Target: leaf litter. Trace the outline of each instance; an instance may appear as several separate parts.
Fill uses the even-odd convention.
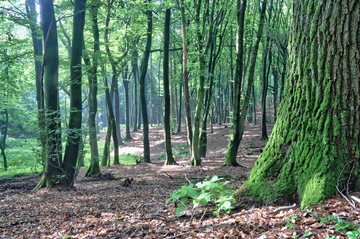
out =
[[[222,167],[223,157],[226,150],[229,128],[222,126],[215,127],[208,140],[208,154],[200,167],[188,167],[188,158],[177,158],[178,165],[163,166],[163,161],[152,160],[152,164],[142,163],[132,166],[119,165],[101,168],[103,174],[89,178],[84,178],[86,169],[81,169],[75,183],[75,187],[71,189],[59,188],[48,188],[32,191],[40,177],[36,175],[27,176],[11,181],[0,182],[0,238],[117,238],[231,238],[348,238],[346,234],[347,230],[336,230],[336,222],[326,218],[337,218],[356,226],[360,225],[360,213],[348,204],[343,198],[336,196],[321,204],[302,211],[295,206],[283,205],[259,205],[249,200],[240,200],[233,211],[229,215],[223,214],[216,218],[212,213],[213,207],[188,209],[179,216],[175,216],[175,205],[164,203],[172,192],[191,181],[196,183],[217,175],[231,181],[230,185],[236,189],[244,182],[253,164],[261,151],[252,149],[260,149],[267,143],[259,139],[259,126],[247,126],[237,160],[246,168],[234,167]],[[162,129],[154,127],[151,131],[151,154],[156,155],[163,153]],[[125,143],[120,150],[129,153],[141,153],[141,131],[133,134],[133,140]],[[173,143],[185,141],[186,133],[173,134]],[[283,210],[277,210],[281,206],[290,206]]]

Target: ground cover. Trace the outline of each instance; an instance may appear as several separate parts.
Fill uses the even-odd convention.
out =
[[[75,189],[55,188],[40,189],[36,191],[32,190],[39,180],[39,176],[35,174],[0,182],[0,238],[169,238],[321,238],[355,238],[360,222],[359,210],[354,209],[342,197],[335,197],[320,205],[315,205],[307,210],[300,211],[297,206],[284,201],[277,204],[260,205],[251,199],[243,198],[238,201],[234,210],[229,214],[221,214],[218,218],[212,214],[214,207],[210,205],[206,208],[199,207],[195,209],[189,208],[177,217],[175,213],[175,204],[164,204],[173,191],[190,182],[200,182],[216,175],[230,182],[230,187],[237,188],[243,183],[266,142],[259,139],[260,129],[257,125],[248,124],[244,134],[244,139],[238,152],[238,162],[246,167],[222,167],[223,159],[226,149],[230,126],[216,125],[208,140],[208,153],[201,167],[190,167],[184,144],[186,137],[185,132],[173,135],[173,144],[178,146],[176,159],[179,165],[163,166],[163,158],[164,145],[161,127],[150,128],[152,164],[142,163],[129,166],[120,165],[102,168],[102,175],[90,178],[84,178],[85,168],[80,170],[75,185]],[[141,156],[142,149],[141,132],[131,134],[133,139],[121,146],[120,153]]]

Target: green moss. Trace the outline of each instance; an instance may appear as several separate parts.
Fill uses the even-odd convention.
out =
[[[325,199],[324,193],[326,181],[325,177],[322,177],[316,174],[307,181],[307,183],[299,190],[303,193],[300,195],[301,199],[301,203],[300,207],[303,209],[308,206],[312,204],[315,204],[322,203]]]

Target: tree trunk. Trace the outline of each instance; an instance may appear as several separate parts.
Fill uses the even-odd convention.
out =
[[[134,49],[132,55],[132,68],[134,80],[134,93],[133,97],[134,101],[134,107],[133,128],[133,132],[137,132],[138,130],[138,115],[141,115],[139,114],[138,95],[138,78],[139,74],[138,63],[138,53],[136,49]],[[137,41],[134,40],[134,44],[136,45]]]
[[[237,153],[239,145],[242,139],[247,112],[249,105],[252,87],[254,79],[254,75],[257,55],[259,46],[263,32],[265,17],[267,0],[263,0],[262,5],[258,29],[256,40],[254,46],[252,50],[251,59],[249,70],[248,81],[243,105],[240,112],[239,105],[234,106],[234,119],[235,131],[234,128],[230,138],[229,145],[228,149],[225,156],[225,166],[239,166],[236,160]],[[236,94],[240,102],[240,89],[236,89]],[[241,72],[237,70],[237,75]],[[240,76],[236,79],[241,78]]]
[[[150,162],[150,156],[149,133],[149,126],[147,110],[147,106],[146,93],[145,82],[148,65],[151,47],[152,35],[152,9],[150,9],[146,11],[146,12],[148,20],[147,29],[147,35],[146,48],[144,54],[143,61],[141,65],[141,72],[139,82],[140,80],[140,97],[142,113],[143,129],[143,139],[144,153],[143,157],[145,162]],[[152,0],[148,0],[149,4]]]
[[[42,69],[44,81],[44,94],[46,125],[46,139],[47,159],[45,171],[43,176],[36,188],[44,187],[54,185],[58,183],[63,174],[62,165],[61,127],[60,122],[58,83],[59,61],[58,46],[57,29],[53,3],[53,1],[45,0],[40,0],[40,7],[42,28],[44,43],[44,56]]]
[[[125,140],[127,141],[131,139],[132,139],[130,132],[130,108],[129,91],[129,81],[124,79],[123,82],[125,92],[125,96],[126,112],[126,120],[125,125],[126,123],[126,129]]]
[[[258,201],[274,201],[280,198],[289,198],[301,201],[301,208],[314,204],[320,203],[335,194],[337,190],[341,191],[345,194],[352,189],[359,189],[360,183],[359,175],[360,141],[359,133],[360,115],[359,82],[360,70],[359,66],[360,30],[359,26],[360,16],[360,4],[354,0],[333,1],[325,0],[320,4],[315,0],[294,1],[293,11],[294,11],[292,30],[290,41],[290,67],[284,93],[284,100],[281,101],[277,121],[269,141],[260,157],[255,164],[247,181],[241,191],[246,192]]]
[[[170,98],[169,73],[170,75],[169,66],[169,56],[170,34],[170,29],[171,9],[167,8],[165,13],[164,32],[164,39],[163,37],[164,42],[163,49],[164,47],[163,66],[163,78],[164,100],[165,107],[164,116],[164,126],[165,146],[166,156],[165,165],[172,165],[177,164],[173,157],[171,143],[171,124],[170,120],[171,114],[170,102]]]
[[[41,35],[40,31],[40,27],[37,23],[37,19],[38,15],[36,11],[36,7],[35,0],[26,0],[26,10],[27,16],[30,21],[30,27],[32,38],[33,47],[34,53],[35,69],[36,83],[36,97],[38,112],[38,120],[39,132],[38,139],[41,145],[41,153],[42,157],[41,161],[45,166],[46,160],[46,138],[45,125],[44,97],[42,77],[42,63],[39,57],[43,57],[43,47]]]
[[[75,178],[76,167],[82,133],[82,81],[82,70],[81,63],[82,55],[83,33],[85,21],[85,10],[86,0],[75,0],[74,3],[73,29],[72,44],[72,51],[70,75],[71,80],[70,89],[71,96],[70,97],[70,114],[66,147],[65,149],[64,162],[64,170],[66,174],[66,179],[61,182],[67,186],[73,186]]]
[[[243,63],[244,43],[243,45],[244,39],[244,25],[245,13],[247,1],[245,0],[238,0],[237,3],[238,15],[237,50],[236,65],[236,69],[234,83],[234,91],[233,108],[232,127],[232,131],[227,151],[225,157],[225,161],[224,165],[229,166],[239,166],[236,159],[239,143],[240,145],[240,113],[241,91],[241,87],[243,72]]]
[[[93,175],[100,174],[99,153],[97,139],[96,124],[97,102],[97,94],[98,88],[97,73],[99,62],[99,58],[100,46],[99,42],[100,40],[98,24],[98,1],[96,5],[95,3],[90,9],[92,20],[92,26],[94,42],[93,57],[93,66],[90,66],[90,61],[88,57],[84,57],[84,61],[87,66],[91,69],[88,75],[89,92],[88,93],[88,112],[89,110],[88,119],[89,136],[90,154],[90,165],[85,175],[87,177]]]
[[[181,131],[182,114],[181,111],[182,113],[182,86],[180,83],[179,86],[178,101],[179,101],[178,105],[177,116],[178,114],[177,123],[177,133],[180,133]]]
[[[269,64],[268,61],[270,43],[270,39],[267,35],[265,42],[263,45],[262,66],[262,79],[261,84],[262,82],[261,107],[261,140],[267,140],[268,138],[266,123],[267,123],[266,110],[266,102],[268,87],[268,71],[270,64],[271,66],[271,60],[269,56]]]
[[[182,29],[182,35],[183,57],[183,65],[182,63],[183,71],[183,83],[184,99],[185,117],[186,121],[187,137],[188,145],[190,154],[192,155],[193,154],[192,149],[192,139],[193,135],[192,130],[191,116],[190,103],[190,96],[189,85],[188,81],[189,81],[188,77],[189,73],[188,68],[188,52],[187,41],[186,24],[185,11],[184,0],[180,0],[181,25]]]

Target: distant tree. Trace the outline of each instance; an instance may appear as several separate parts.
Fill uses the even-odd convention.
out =
[[[150,53],[152,41],[152,35],[153,23],[152,14],[152,10],[148,5],[148,9],[146,11],[147,18],[148,20],[146,32],[146,45],[143,58],[141,65],[141,69],[139,81],[140,89],[140,97],[141,107],[143,126],[143,141],[144,153],[143,157],[145,162],[150,162],[150,155],[149,132],[149,124],[148,119],[147,106],[145,82],[149,60]],[[151,5],[151,0],[147,0],[147,4]]]
[[[164,116],[164,126],[165,146],[166,156],[165,165],[171,165],[176,164],[175,160],[172,153],[171,140],[171,124],[170,119],[171,113],[170,102],[170,98],[169,73],[170,75],[169,68],[169,57],[170,35],[170,30],[171,10],[169,6],[165,11],[164,34],[164,43],[163,66],[163,78],[164,100],[165,107]]]
[[[234,96],[233,119],[233,123],[232,130],[227,151],[225,157],[225,166],[240,166],[236,160],[238,149],[243,136],[245,122],[250,100],[251,91],[254,80],[255,67],[260,41],[262,37],[264,27],[266,8],[267,4],[267,0],[263,0],[261,6],[261,10],[258,29],[256,39],[251,54],[249,69],[246,92],[245,93],[245,97],[242,106],[241,103],[241,85],[242,63],[238,62],[242,60],[242,55],[238,54],[237,61],[236,77],[235,82],[234,88],[235,92]],[[247,0],[243,0],[242,6],[245,7],[246,1]],[[243,13],[241,10],[241,16]],[[240,29],[239,31],[239,37],[240,35]],[[240,48],[240,43],[238,43]]]
[[[184,0],[180,0],[181,25],[182,39],[183,56],[182,57],[183,59],[182,64],[183,76],[182,74],[183,80],[184,102],[185,117],[186,121],[187,136],[187,140],[190,153],[192,154],[192,139],[193,135],[192,126],[191,114],[190,105],[190,98],[189,81],[188,60],[188,47],[187,40],[188,42],[187,35],[187,20],[185,14],[185,9]]]
[[[88,122],[89,134],[90,156],[90,165],[87,171],[85,176],[95,175],[100,173],[99,152],[98,148],[96,126],[97,101],[98,83],[98,72],[100,52],[100,39],[99,32],[98,19],[99,1],[94,1],[89,10],[90,15],[92,24],[93,42],[92,66],[91,63],[90,58],[84,50],[83,58],[86,65],[89,68],[88,73],[88,82],[89,86],[88,97]],[[85,40],[83,47],[85,51]]]

